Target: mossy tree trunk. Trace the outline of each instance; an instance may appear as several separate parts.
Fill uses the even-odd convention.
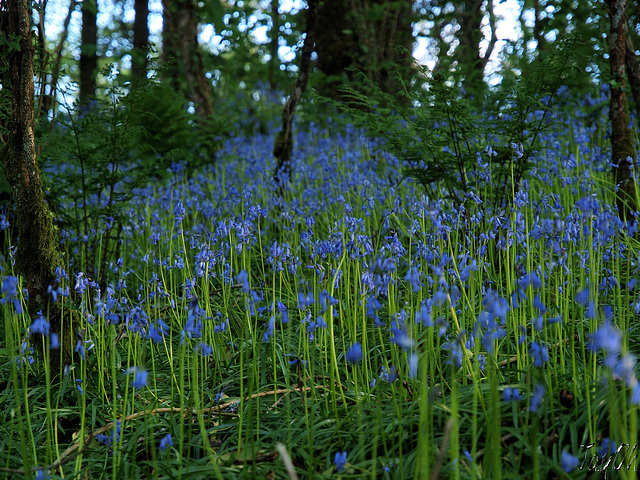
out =
[[[7,4],[8,32],[9,38],[19,39],[19,47],[8,50],[9,64],[8,77],[3,79],[3,85],[10,87],[12,98],[8,140],[2,155],[8,181],[11,187],[16,209],[16,227],[18,231],[18,243],[15,258],[15,269],[24,279],[28,293],[28,311],[33,319],[40,310],[46,315],[51,325],[51,331],[58,334],[61,345],[60,350],[51,350],[51,368],[53,373],[59,372],[60,368],[71,363],[73,359],[74,337],[74,321],[72,316],[66,314],[62,317],[57,303],[51,303],[47,288],[56,284],[56,269],[62,265],[62,261],[52,214],[45,200],[35,149],[34,128],[34,115],[33,46],[30,29],[30,9],[28,0],[9,0]]]
[[[613,175],[617,191],[617,196],[616,200],[619,217],[624,220],[631,220],[638,208],[634,171],[635,152],[633,134],[629,127],[630,121],[628,106],[625,90],[625,65],[627,26],[626,17],[626,0],[607,0],[607,4],[610,23],[609,44],[610,67],[611,71],[610,110]]]
[[[311,55],[314,49],[317,22],[318,0],[309,0],[308,3],[306,34],[301,55],[300,65],[295,85],[283,109],[282,122],[282,128],[276,137],[273,155],[277,158],[277,164],[274,176],[275,183],[281,186],[286,182],[291,181],[291,158],[293,147],[292,123],[296,109],[307,86],[309,74],[311,67]]]

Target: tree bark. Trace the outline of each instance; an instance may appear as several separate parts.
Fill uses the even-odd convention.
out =
[[[192,102],[197,116],[202,121],[214,113],[210,95],[211,84],[204,74],[204,67],[202,57],[198,47],[198,24],[193,0],[163,0],[163,59],[165,63],[168,79],[174,86],[176,90],[182,92],[188,101]]]
[[[149,11],[148,0],[134,0],[135,18],[133,28],[133,35],[132,70],[135,77],[138,78],[142,76],[146,78],[148,63],[147,56],[147,52],[149,36],[148,19]]]
[[[294,87],[283,109],[282,122],[282,128],[276,138],[273,155],[277,158],[277,164],[274,176],[276,183],[281,186],[286,182],[291,181],[291,157],[293,146],[292,123],[296,108],[300,101],[302,95],[305,91],[307,86],[309,73],[311,68],[311,55],[314,49],[317,25],[318,5],[318,0],[309,0],[308,5],[306,34],[301,55],[299,71]]]
[[[61,350],[51,350],[51,368],[53,373],[59,372],[61,367],[71,364],[73,359],[73,343],[75,326],[72,314],[68,309],[63,318],[57,303],[49,302],[48,286],[56,286],[56,269],[62,265],[62,258],[58,247],[57,234],[52,215],[44,196],[35,149],[34,126],[34,116],[33,45],[31,41],[29,0],[8,0],[7,5],[8,29],[9,37],[20,38],[19,49],[9,50],[9,78],[2,82],[10,86],[12,99],[8,145],[3,151],[7,179],[12,189],[16,210],[16,224],[19,239],[15,259],[15,270],[24,277],[28,293],[28,309],[32,319],[41,311],[47,316],[53,332],[60,336]]]
[[[80,82],[79,97],[81,102],[87,102],[88,99],[95,96],[96,91],[97,65],[97,0],[83,0],[82,5],[82,22],[80,66]]]
[[[637,57],[635,53],[635,47],[630,37],[627,35],[625,48],[625,63],[626,71],[630,86],[630,90],[635,104],[637,120],[640,121],[640,65]]]
[[[626,0],[607,0],[607,4],[610,23],[609,46],[610,66],[611,72],[610,107],[612,158],[614,182],[617,189],[617,204],[619,217],[623,220],[631,220],[638,209],[634,170],[635,153],[633,135],[629,127],[630,120],[625,90],[625,65],[627,26],[626,17]]]
[[[269,65],[269,81],[270,87],[273,91],[277,88],[275,77],[279,68],[280,62],[278,54],[279,46],[279,29],[280,25],[279,6],[279,0],[272,0],[271,5],[271,15],[272,25],[270,33],[270,49],[271,59]]]
[[[50,87],[49,93],[42,96],[42,101],[41,110],[46,117],[50,110],[55,108],[55,103],[57,87],[62,60],[62,54],[68,35],[68,31],[71,18],[77,4],[76,0],[71,0],[69,7],[68,12],[63,24],[63,30],[60,36],[59,42],[54,53],[53,63],[51,69],[50,80],[48,83]],[[52,111],[52,121],[55,117],[55,111]],[[53,129],[53,120],[50,125]]]
[[[318,6],[318,23],[316,41],[316,50],[318,55],[317,68],[327,76],[327,81],[321,86],[320,91],[330,97],[341,98],[336,87],[341,83],[355,81],[356,75],[349,67],[363,72],[368,78],[386,93],[397,93],[401,88],[397,78],[391,74],[395,66],[409,67],[411,63],[411,54],[404,55],[395,48],[401,46],[412,52],[413,40],[411,21],[413,17],[412,10],[413,2],[409,0],[392,1],[388,0],[324,0]],[[402,72],[404,80],[410,78],[408,69]]]
[[[462,74],[462,82],[464,87],[467,92],[478,100],[482,98],[484,91],[484,83],[483,79],[484,67],[483,59],[480,54],[480,42],[484,38],[481,29],[481,24],[483,16],[481,9],[483,2],[482,0],[475,0],[472,2],[464,2],[461,7],[460,18],[460,29],[457,36],[460,42],[460,52],[457,56]]]

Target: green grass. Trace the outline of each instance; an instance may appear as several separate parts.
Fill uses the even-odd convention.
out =
[[[83,313],[84,357],[59,380],[49,378],[47,356],[29,361],[23,347],[34,319],[16,313],[8,295],[3,298],[0,406],[0,474],[6,478],[37,478],[38,468],[50,478],[293,478],[277,445],[282,443],[299,478],[533,478],[588,478],[588,463],[606,438],[634,446],[638,437],[638,404],[631,401],[638,376],[634,363],[621,378],[622,359],[638,355],[637,291],[628,287],[636,274],[639,244],[617,220],[603,142],[593,130],[571,123],[565,131],[541,139],[551,147],[540,152],[538,171],[517,195],[513,212],[494,212],[469,198],[463,211],[452,211],[446,202],[423,198],[415,185],[398,182],[393,163],[373,165],[373,149],[356,135],[303,134],[298,139],[301,156],[292,186],[281,200],[270,184],[270,143],[263,137],[236,140],[224,149],[218,170],[144,189],[127,208],[121,237],[108,246],[113,255],[108,293],[90,284],[79,293],[75,273],[92,269],[70,234],[63,243],[70,276],[58,301]],[[608,317],[621,338],[606,350],[591,351],[589,342]],[[561,460],[563,450],[587,463],[564,473]],[[610,477],[637,478],[632,458],[631,469],[608,467]],[[351,365],[344,355],[356,341],[362,348],[362,359]],[[133,366],[148,371],[148,382],[135,390]],[[149,338],[150,326],[160,329],[159,319],[168,327],[157,343]],[[341,451],[347,451],[345,470],[338,472],[333,459]],[[535,367],[534,345],[543,345],[548,355]],[[431,304],[429,316],[415,322],[425,301]],[[414,288],[407,272],[415,267],[421,285]],[[508,388],[517,389],[520,400],[504,400]],[[169,433],[173,444],[162,451],[159,443]],[[185,209],[182,221],[175,221],[179,201]],[[3,277],[14,275],[10,262],[4,263]],[[286,249],[275,260],[274,244]],[[314,299],[300,304],[299,292]],[[584,197],[598,200],[586,208]]]

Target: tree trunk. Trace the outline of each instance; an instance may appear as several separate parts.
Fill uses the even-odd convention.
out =
[[[76,0],[71,0],[69,7],[68,12],[63,24],[63,30],[60,36],[59,44],[58,44],[54,53],[53,63],[51,69],[49,84],[50,89],[48,95],[46,91],[42,98],[41,112],[46,116],[47,116],[50,110],[55,109],[55,104],[58,80],[62,61],[62,54],[66,40],[67,40],[70,21],[76,6]],[[55,110],[52,110],[52,121],[55,117]],[[53,129],[53,120],[50,125]]]
[[[61,350],[51,350],[51,368],[53,373],[60,372],[60,367],[71,364],[73,359],[73,343],[75,326],[71,313],[68,309],[62,318],[58,304],[49,302],[48,286],[56,286],[56,269],[62,265],[62,258],[58,247],[57,232],[54,226],[52,214],[45,200],[35,150],[34,119],[33,45],[31,41],[29,0],[11,0],[7,2],[8,34],[20,39],[19,49],[9,50],[9,77],[2,82],[11,89],[12,101],[8,144],[3,153],[8,182],[11,186],[16,209],[16,224],[19,238],[15,260],[15,270],[24,277],[28,293],[28,309],[32,319],[41,311],[47,316],[53,332],[60,336]]]
[[[461,27],[457,35],[460,42],[460,54],[456,55],[460,64],[460,70],[462,74],[462,82],[467,93],[479,100],[483,97],[484,91],[484,83],[483,79],[484,67],[483,59],[480,54],[480,42],[484,37],[481,30],[481,24],[483,17],[482,8],[483,0],[475,0],[472,2],[464,2],[461,7],[460,17],[459,18]]]
[[[279,29],[280,25],[279,6],[279,0],[272,0],[271,5],[271,15],[272,25],[270,33],[270,49],[271,59],[269,65],[269,81],[270,87],[273,91],[277,88],[275,77],[280,66],[280,62],[278,54],[279,46]]]
[[[202,121],[214,113],[210,95],[211,84],[204,74],[204,67],[202,57],[198,47],[198,25],[193,0],[163,0],[163,59],[165,63],[167,78],[174,86],[177,91],[182,92],[188,101],[192,102],[197,116]]]
[[[79,69],[80,67],[80,84],[79,95],[80,101],[86,103],[88,99],[95,96],[96,90],[97,64],[97,0],[83,0],[82,5],[82,16],[81,51]]]
[[[396,66],[409,67],[411,63],[411,55],[399,52],[396,47],[400,46],[412,52],[413,40],[411,21],[413,17],[411,0],[390,1],[386,0],[325,0],[319,4],[316,49],[318,55],[317,68],[327,76],[327,80],[320,89],[325,95],[336,98],[340,96],[335,88],[342,82],[355,80],[356,75],[348,68],[352,67],[363,72],[369,79],[387,93],[396,93],[402,88],[398,81],[391,73]],[[402,74],[405,80],[409,78],[408,70]]]
[[[635,53],[635,48],[630,37],[627,35],[626,41],[625,60],[626,73],[629,80],[631,94],[634,100],[636,111],[637,121],[640,121],[640,65]]]
[[[318,12],[318,0],[309,0],[308,3],[306,34],[301,55],[299,71],[294,87],[283,109],[282,122],[282,129],[277,135],[274,148],[274,155],[277,159],[277,164],[274,178],[277,184],[281,186],[286,182],[291,181],[291,157],[293,146],[292,123],[296,108],[301,98],[307,87],[309,72],[311,68],[311,55],[314,49],[314,44],[316,35]]]
[[[132,69],[133,73],[136,78],[142,77],[146,78],[148,62],[147,57],[147,52],[149,36],[148,19],[149,11],[148,0],[134,0],[135,18],[133,28],[133,36]]]
[[[629,127],[630,120],[625,90],[625,61],[627,26],[625,13],[626,9],[626,0],[607,0],[607,4],[610,23],[609,46],[610,66],[611,72],[610,107],[612,158],[614,180],[617,190],[617,204],[619,217],[623,220],[631,220],[637,209],[637,199],[634,172],[635,153],[633,135]]]

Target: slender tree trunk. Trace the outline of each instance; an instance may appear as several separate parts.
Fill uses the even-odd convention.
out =
[[[276,90],[276,84],[275,77],[280,66],[280,62],[278,54],[279,44],[279,29],[280,25],[279,4],[279,0],[272,0],[271,5],[271,15],[272,25],[270,35],[270,47],[271,59],[269,65],[269,83],[272,90]]]
[[[42,101],[41,110],[46,117],[51,109],[55,109],[55,103],[57,87],[62,60],[62,54],[68,35],[68,31],[71,18],[76,6],[76,0],[71,0],[68,11],[63,24],[63,28],[60,39],[53,56],[53,63],[51,69],[50,79],[48,83],[50,89],[48,94],[45,93],[42,97]],[[55,117],[55,110],[52,110],[52,121]],[[53,120],[50,125],[53,129]]]
[[[148,42],[149,38],[148,17],[149,13],[148,0],[134,0],[135,18],[133,28],[133,60],[132,69],[135,77],[146,77],[148,64],[147,55]]]
[[[483,16],[481,9],[483,2],[482,0],[475,0],[471,2],[464,2],[460,16],[461,27],[458,34],[458,38],[460,42],[460,54],[457,56],[461,65],[461,69],[463,76],[463,84],[466,91],[478,100],[483,97],[484,89],[483,75],[484,71],[484,64],[483,59],[480,54],[480,42],[484,38],[481,29],[481,24]]]
[[[48,316],[52,331],[60,336],[61,350],[51,350],[51,368],[54,373],[59,372],[59,367],[70,364],[73,358],[74,320],[69,311],[62,318],[58,304],[49,302],[48,286],[56,286],[56,269],[62,265],[62,261],[52,214],[45,200],[36,157],[34,133],[34,118],[33,45],[31,41],[29,0],[9,0],[7,4],[8,34],[20,39],[19,49],[9,50],[9,77],[2,85],[10,85],[12,98],[8,147],[2,150],[8,181],[11,186],[16,208],[16,224],[19,238],[15,260],[15,270],[24,277],[29,296],[28,307],[32,319],[41,311]]]
[[[542,36],[542,30],[540,14],[540,4],[539,0],[534,0],[534,23],[533,32],[534,38],[536,42],[536,50],[539,54],[544,48],[544,40]]]
[[[90,98],[95,96],[96,90],[97,64],[97,0],[83,0],[82,5],[82,22],[80,68],[80,83],[79,96],[81,102],[85,102]]]
[[[307,86],[309,73],[311,68],[311,55],[314,49],[317,24],[318,0],[309,0],[308,3],[306,34],[301,55],[299,72],[293,89],[283,109],[282,122],[282,129],[278,134],[276,139],[273,153],[277,160],[276,170],[274,174],[274,178],[277,184],[281,186],[286,182],[291,181],[291,156],[293,148],[292,122],[295,114],[295,110],[300,101],[302,95],[305,91]]]
[[[640,121],[640,65],[635,53],[635,48],[628,34],[626,38],[625,63],[626,71],[630,86],[630,90],[635,104],[637,120]]]
[[[634,171],[635,153],[633,135],[629,127],[630,120],[625,90],[625,65],[627,26],[625,13],[626,9],[626,0],[607,0],[607,4],[610,22],[609,49],[611,76],[610,118],[612,127],[611,135],[613,174],[615,184],[617,188],[617,201],[618,213],[621,219],[631,220],[638,208]]]
[[[197,115],[202,122],[213,113],[213,108],[210,95],[211,84],[204,74],[204,67],[202,57],[198,47],[198,24],[193,0],[163,0],[163,55],[168,79],[177,91],[183,92],[187,100],[193,103]]]

